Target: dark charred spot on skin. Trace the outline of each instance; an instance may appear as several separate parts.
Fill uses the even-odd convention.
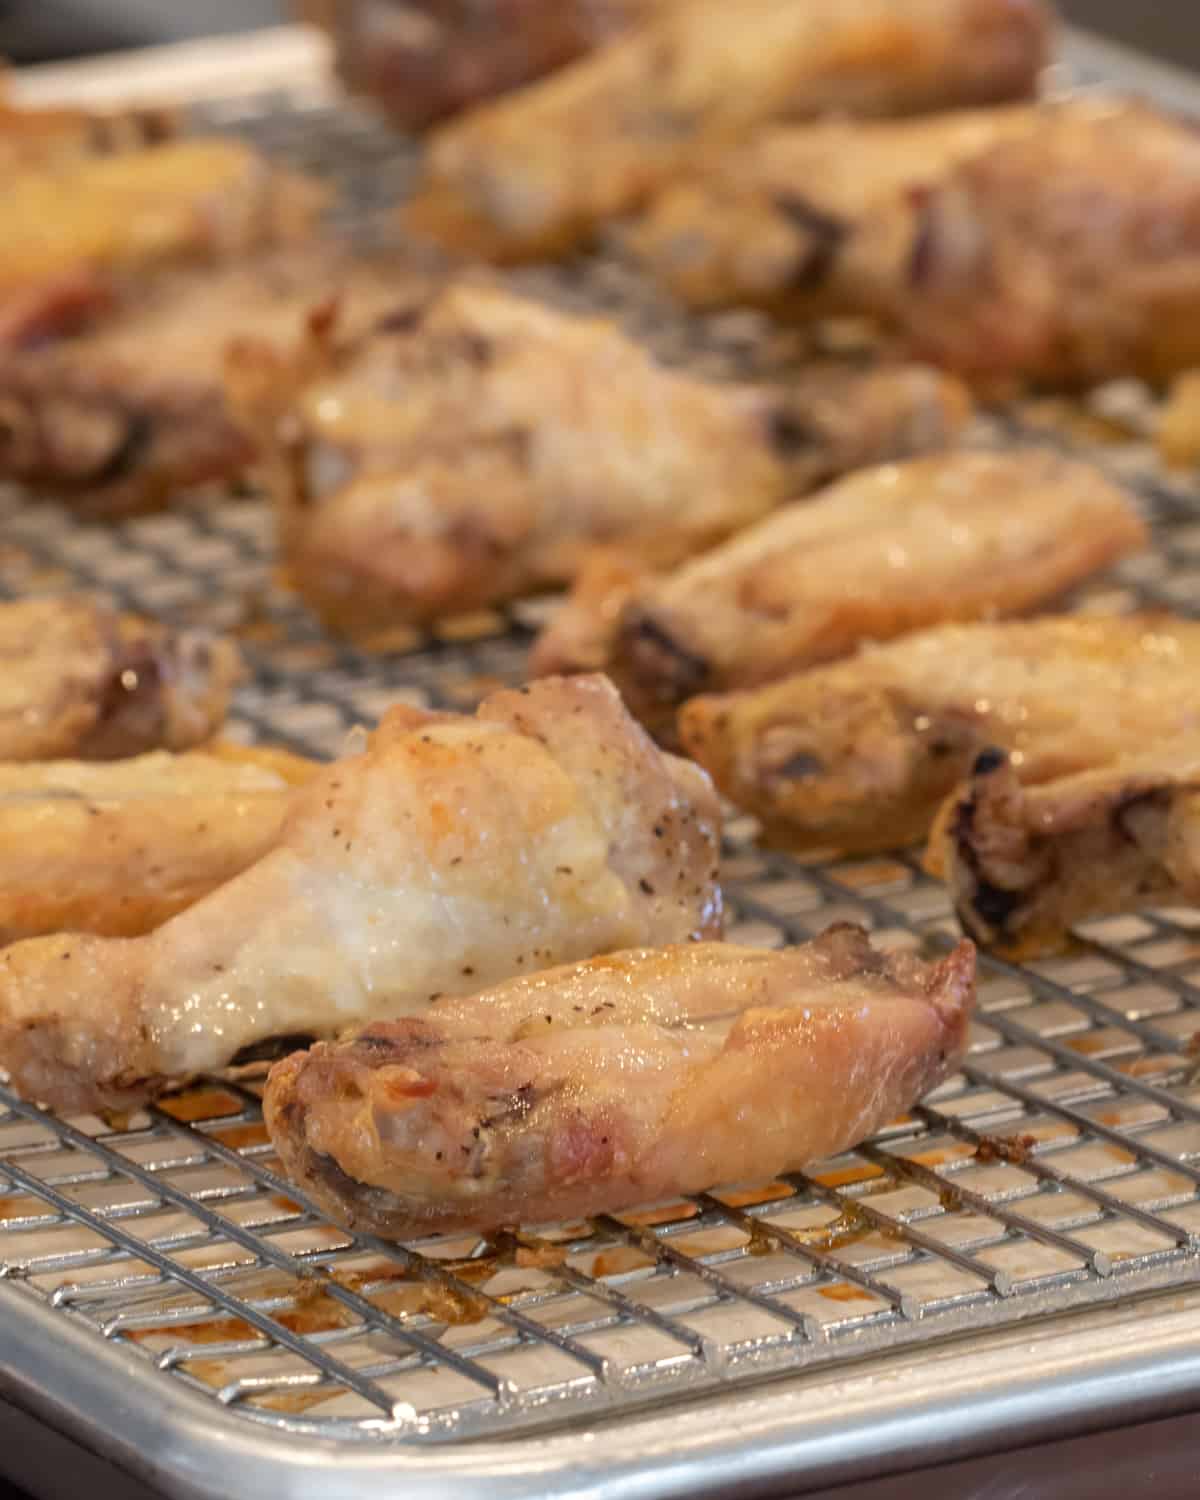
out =
[[[800,292],[815,290],[828,278],[848,237],[848,228],[844,222],[822,210],[800,194],[790,192],[775,195],[772,201],[776,209],[801,232],[803,253],[788,280],[788,289]]]
[[[774,453],[780,458],[788,461],[809,456],[822,442],[822,435],[796,411],[786,406],[780,406],[771,411],[767,419],[767,436]]]
[[[274,1062],[295,1052],[306,1050],[314,1045],[315,1038],[312,1034],[302,1033],[294,1033],[266,1039],[248,1045],[237,1052],[232,1061],[232,1066],[237,1066],[262,1062]]]
[[[538,1102],[538,1095],[534,1084],[531,1080],[509,1093],[489,1097],[489,1114],[481,1117],[479,1126],[474,1129],[473,1134],[477,1140],[481,1129],[489,1130],[501,1125],[508,1125],[524,1119]]]
[[[651,615],[634,611],[625,629],[625,635],[631,652],[640,664],[639,674],[660,702],[677,703],[701,691],[707,683],[710,673],[708,662],[679,643],[662,624]]]
[[[1008,764],[1008,754],[1002,749],[995,747],[988,747],[978,754],[972,767],[971,776],[976,777],[990,775],[1003,768]]]
[[[652,896],[656,893],[653,886],[645,877],[639,879],[639,888],[645,895]]]
[[[951,835],[958,857],[971,874],[973,889],[965,904],[959,904],[959,914],[966,928],[981,936],[985,928],[992,939],[1000,939],[1006,936],[1012,917],[1022,903],[1023,893],[1018,890],[1007,890],[992,883],[983,873],[974,841],[976,816],[978,811],[977,799],[972,795],[961,800],[952,817]],[[1002,751],[986,750],[977,757],[975,774],[991,774],[999,767],[987,759],[999,754],[1001,766],[1008,760]],[[980,773],[979,765],[988,760],[988,767]]]
[[[800,751],[793,754],[774,774],[782,779],[797,780],[824,774],[827,769],[825,763],[812,752]]]

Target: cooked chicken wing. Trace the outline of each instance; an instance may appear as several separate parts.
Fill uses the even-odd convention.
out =
[[[940,803],[966,774],[976,754],[987,745],[1012,750],[1024,782],[1036,783],[1108,764],[1144,744],[1200,731],[1200,623],[1156,617],[1052,617],[1026,622],[945,626],[866,650],[849,660],[798,675],[758,691],[694,700],[680,714],[680,733],[686,748],[712,772],[721,789],[792,843],[880,850],[924,835]]]
[[[155,267],[186,262],[211,262],[261,246],[292,241],[307,235],[323,202],[323,192],[312,183],[273,166],[251,148],[231,139],[196,138],[91,159],[82,158],[10,174],[5,181],[4,214],[0,224],[0,345],[19,346],[44,338],[46,332],[85,321],[112,298],[115,281],[136,280]]]
[[[1086,383],[1131,372],[1157,378],[1200,363],[1200,139],[1193,127],[1136,103],[1109,108],[1058,111],[1036,133],[995,147],[960,164],[919,207],[906,279],[896,287],[893,311],[918,353],[983,380],[1014,376],[1058,383]]]
[[[832,485],[813,500],[790,506],[704,557],[636,588],[619,617],[612,669],[638,714],[659,728],[682,701],[704,690],[751,687],[847,654],[863,641],[886,639],[933,623],[1019,613],[1041,605],[1145,542],[1145,530],[1130,499],[1093,468],[1044,450],[1001,452],[957,451],[863,471]]]
[[[858,461],[933,446],[952,437],[966,419],[970,404],[960,385],[922,367],[817,376],[786,387],[721,385],[666,369],[607,320],[572,317],[489,285],[454,282],[420,311],[381,325],[367,338],[339,343],[333,328],[293,356],[261,346],[241,349],[229,370],[235,407],[268,450],[286,557],[296,586],[333,627],[355,633],[479,606],[570,580],[596,545],[632,544],[647,563],[669,564],[722,538],[808,486]]]
[[[316,765],[284,752],[218,746],[176,755],[162,750],[107,764],[66,761],[0,766],[0,944],[52,932],[81,931],[110,936],[134,936],[152,929],[267,853],[277,838],[293,789],[314,774]]]
[[[876,952],[862,930],[843,926],[796,950],[772,952],[715,944],[620,954],[522,978],[465,999],[439,1001],[423,1016],[373,1024],[348,1041],[325,1044],[276,1064],[268,1083],[263,1113],[285,1169],[336,1221],[400,1240],[443,1230],[483,1230],[612,1212],[730,1182],[764,1178],[844,1150],[900,1114],[951,1072],[963,1049],[974,990],[974,954],[966,942],[940,964]]]
[[[360,330],[416,293],[417,278],[393,257],[386,261],[358,260],[329,244],[302,251],[273,252],[244,264],[160,273],[133,292],[88,335],[33,350],[0,352],[0,474],[43,489],[92,514],[111,516],[154,508],[188,485],[237,477],[254,458],[251,436],[233,419],[224,395],[224,363],[227,348],[251,329],[256,337],[297,338],[310,315],[319,317],[335,301],[344,326]]]
[[[85,109],[73,106],[25,107],[13,102],[4,86],[4,78],[0,74],[0,170],[7,174],[22,168],[135,149],[159,143],[173,136],[176,126],[175,112],[167,108],[128,108],[112,110]]]
[[[1156,904],[1175,905],[1200,902],[1200,739],[1169,740],[1166,747],[1034,786],[1023,785],[1012,759],[1001,750],[987,749],[976,758],[970,779],[946,804],[935,826],[926,862],[948,881],[963,927],[985,946],[1024,958],[1062,946],[1072,925],[1085,919]]]
[[[912,120],[864,121],[837,119],[765,130],[744,143],[711,152],[665,188],[625,237],[629,250],[684,302],[701,307],[748,303],[799,316],[880,310],[906,280],[923,198],[954,166],[998,142],[1024,137],[1044,127],[1052,106],[1016,105],[1012,107],[940,113]],[[1088,110],[1097,106],[1074,102],[1061,108]]]
[[[401,128],[419,130],[467,107],[518,88],[595,49],[634,23],[683,0],[492,0],[482,5],[475,0],[405,0],[397,6],[335,5],[333,19],[341,77],[351,88],[370,95]]]
[[[472,112],[434,134],[428,153],[424,185],[407,209],[408,224],[454,247],[502,260],[565,252],[588,238],[601,223],[636,208],[683,167],[698,147],[743,139],[763,122],[831,113],[887,115],[1028,96],[1047,57],[1050,26],[1041,0],[739,0],[689,0],[558,75]]]
[[[282,1037],[327,1036],[368,1020],[421,1013],[440,994],[460,994],[553,963],[640,944],[672,943],[719,935],[722,908],[716,878],[720,812],[709,781],[697,767],[662,755],[626,714],[614,689],[602,678],[576,678],[495,694],[473,718],[393,709],[363,751],[329,767],[297,793],[276,846],[264,858],[144,938],[69,936],[27,940],[0,951],[0,1061],[25,1095],[63,1109],[127,1105],[151,1095],[173,1079],[226,1065],[241,1053]]]
[[[118,613],[102,603],[79,597],[60,597],[0,603],[0,762],[62,759],[109,760],[160,747],[180,751],[210,738],[223,722],[233,686],[242,670],[236,646],[202,631],[177,632],[147,619]]]

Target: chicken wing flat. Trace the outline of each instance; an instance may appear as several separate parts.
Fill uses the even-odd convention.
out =
[[[329,344],[324,375],[297,378],[286,355],[261,346],[240,350],[230,369],[235,408],[269,453],[271,485],[280,510],[283,547],[295,585],[331,626],[352,634],[469,609],[569,581],[595,546],[632,544],[646,562],[668,565],[721,539],[822,478],[858,461],[943,443],[964,424],[970,403],[960,384],[922,367],[818,377],[779,387],[718,384],[665,368],[608,320],[572,317],[489,285],[455,282],[410,316],[379,324],[368,338]],[[295,355],[303,372],[321,368],[320,348]]]
[[[1200,730],[1200,623],[1153,617],[1064,617],[998,624],[951,625],[928,630],[753,692],[694,700],[680,714],[681,739],[727,794],[792,843],[865,850],[891,847],[926,834],[942,801],[967,773],[978,751],[993,745],[1012,751],[1024,782],[1037,783],[1109,764],[1149,741],[1167,740]]]
[[[1077,921],[1152,905],[1180,905],[1200,902],[1200,739],[1171,740],[1164,748],[1033,786],[1023,784],[1008,754],[991,748],[977,756],[970,779],[946,804],[935,827],[926,862],[948,882],[963,927],[985,947],[1025,958],[1060,948]]]
[[[438,1002],[422,1017],[373,1024],[349,1040],[324,1044],[275,1065],[263,1100],[265,1119],[286,1171],[336,1220],[395,1240],[451,1230],[481,1231],[617,1211],[730,1182],[760,1180],[846,1149],[899,1115],[952,1071],[963,1050],[974,991],[974,953],[967,942],[939,964],[876,952],[861,929],[841,927],[802,947],[776,953],[715,943],[628,953],[550,970],[462,999]]]
[[[188,485],[236,479],[255,458],[250,434],[235,421],[224,395],[226,349],[252,329],[257,337],[295,338],[308,319],[336,300],[344,326],[359,328],[413,294],[414,276],[398,264],[355,259],[330,244],[310,249],[269,252],[243,264],[159,272],[86,334],[32,350],[0,351],[0,474],[49,493],[92,515],[110,517],[155,509]]]
[[[636,209],[685,166],[696,149],[743,139],[762,123],[826,114],[890,115],[1029,96],[1047,55],[1051,27],[1040,0],[739,0],[694,0],[668,10],[591,57],[508,98],[477,109],[432,135],[423,186],[407,208],[407,224],[454,248],[500,260],[562,253],[585,241],[603,222]]]
[[[230,139],[197,138],[94,158],[79,158],[9,174],[5,181],[5,212],[0,225],[0,344],[19,347],[84,322],[108,305],[120,283],[137,282],[149,269],[172,264],[218,261],[263,246],[294,241],[307,235],[324,201],[323,191],[313,183],[273,166],[250,147]]]
[[[80,597],[60,597],[0,603],[0,761],[22,762],[59,759],[110,760],[157,748],[184,750],[211,738],[223,722],[233,686],[241,673],[241,658],[233,643],[201,631],[176,631],[138,616],[118,613],[105,604]]]
[[[1145,530],[1130,499],[1092,467],[1040,449],[1009,452],[955,451],[861,471],[829,487],[812,500],[787,507],[723,546],[636,590],[620,614],[612,670],[638,715],[660,727],[682,701],[706,690],[752,687],[848,654],[864,641],[883,640],[935,623],[1020,613],[1043,604],[1145,542]]]
[[[721,902],[717,876],[720,813],[710,782],[698,767],[664,756],[627,715],[613,687],[602,678],[575,678],[493,695],[473,718],[393,709],[364,750],[327,768],[297,792],[275,847],[255,864],[145,937],[127,939],[81,936],[33,938],[0,951],[0,1061],[26,1096],[61,1108],[124,1107],[153,1094],[173,1079],[217,1068],[280,1037],[324,1037],[370,1020],[421,1013],[440,994],[460,994],[543,966],[627,947],[720,936]]]
[[[1051,106],[1015,105],[1001,108],[946,112],[910,120],[856,121],[842,118],[765,130],[743,143],[709,153],[663,190],[624,237],[626,245],[655,278],[690,306],[755,305],[797,317],[881,310],[907,278],[923,197],[958,163],[999,142],[1023,138],[1045,126]]]
[[[1200,364],[1200,139],[1192,126],[1137,104],[1057,112],[1039,130],[965,160],[926,198],[918,213],[907,277],[895,288],[894,313],[916,352],[982,381],[1017,377],[1061,384],[1092,382],[1117,375],[1138,374],[1154,379]]]
[[[294,787],[309,778],[317,766],[285,752],[225,746],[175,755],[163,750],[104,764],[70,761],[0,766],[0,943],[56,932],[77,931],[112,936],[135,936],[151,930],[260,858],[275,843]]]
[[[682,0],[492,0],[484,6],[472,0],[407,0],[400,6],[336,5],[333,20],[341,78],[353,89],[371,96],[402,129],[419,130],[482,101],[514,90],[594,50],[633,24]]]

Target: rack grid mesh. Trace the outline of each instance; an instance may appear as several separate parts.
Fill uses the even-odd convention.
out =
[[[31,1297],[248,1419],[353,1441],[445,1442],[555,1425],[1193,1282],[1200,1267],[1200,1086],[1191,1073],[1200,1026],[1200,911],[1174,908],[1106,919],[1081,928],[1068,954],[1021,968],[985,957],[969,1055],[960,1073],[870,1143],[804,1173],[521,1236],[436,1238],[399,1247],[331,1226],[278,1172],[252,1081],[206,1080],[126,1119],[54,1119],[0,1090],[0,1297]],[[540,604],[469,616],[370,656],[328,639],[274,576],[268,511],[260,500],[208,495],[166,514],[103,527],[84,525],[62,508],[0,489],[0,592],[10,597],[82,587],[163,617],[236,631],[253,669],[237,700],[229,733],[327,756],[392,701],[466,708],[494,686],[518,679]],[[758,848],[751,820],[732,819],[724,864],[734,940],[771,946],[806,939],[838,919],[864,923],[882,944],[938,952],[956,931],[944,889],[923,874],[914,855],[806,861]],[[1162,473],[1145,438],[1141,394],[1118,387],[1069,419],[1037,402],[990,417],[981,438],[1012,443],[1040,436],[1083,448],[1134,486],[1155,526],[1156,550],[1120,566],[1077,601],[1084,608],[1168,607],[1196,614],[1200,600],[1200,497],[1193,483]],[[341,184],[343,222],[359,228],[404,188],[413,155],[367,116],[349,107],[276,97],[207,109],[205,124],[238,131]],[[1095,442],[1125,425],[1123,442]],[[610,275],[599,299],[621,292]]]

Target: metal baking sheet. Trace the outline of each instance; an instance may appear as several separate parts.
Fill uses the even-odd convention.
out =
[[[174,1497],[385,1494],[542,1495],[691,1496],[750,1480],[804,1487],[1187,1407],[1196,1388],[1200,1315],[1200,1093],[1190,1049],[1200,1029],[1200,911],[1168,909],[1089,923],[1068,955],[1021,968],[985,959],[970,1055],[961,1073],[871,1143],[806,1173],[547,1231],[537,1241],[428,1240],[396,1248],[331,1226],[279,1175],[251,1087],[214,1079],[123,1120],[53,1120],[0,1088],[0,1390]],[[239,635],[254,671],[238,698],[230,733],[327,755],[394,700],[466,708],[493,686],[518,679],[541,604],[463,617],[370,657],[328,640],[275,577],[265,505],[212,496],[165,515],[99,528],[0,490],[0,592],[13,596],[84,586],[172,620],[206,620]],[[944,890],[922,874],[912,853],[812,863],[759,849],[751,820],[733,818],[724,862],[735,941],[772,945],[806,939],[837,919],[864,922],[882,943],[935,952],[955,932]],[[1112,387],[1083,415],[1035,403],[993,417],[980,440],[1018,443],[1038,434],[1085,450],[1136,487],[1156,528],[1156,551],[1123,564],[1079,601],[1084,608],[1200,607],[1200,497],[1193,482],[1163,473],[1139,432],[1146,404],[1137,389]],[[402,189],[412,154],[358,110],[279,94],[206,105],[205,118],[338,178],[348,222],[361,223]],[[731,338],[729,320],[694,336],[672,334],[676,357],[719,362]],[[1113,49],[1072,38],[1077,77],[1112,76]],[[627,306],[627,284],[602,267],[569,293]],[[669,334],[646,301],[647,333]]]

